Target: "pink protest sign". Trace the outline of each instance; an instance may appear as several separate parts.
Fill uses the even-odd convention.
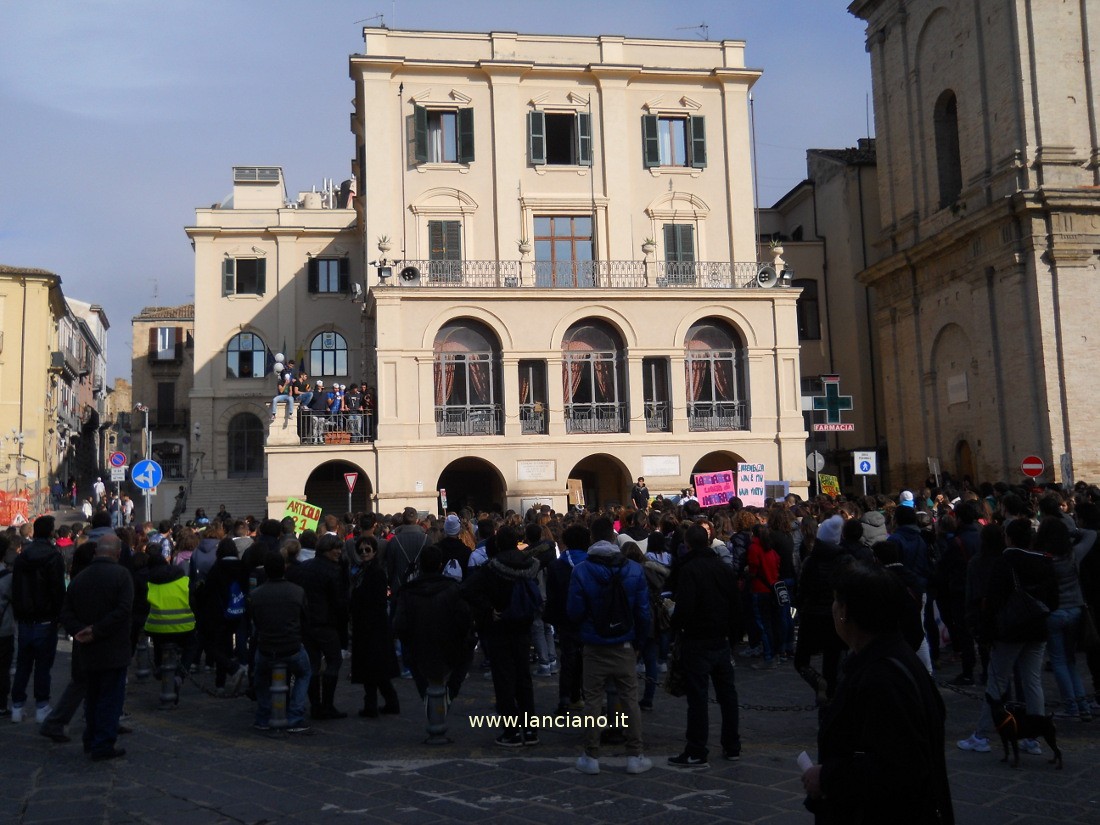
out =
[[[696,496],[701,507],[724,506],[736,493],[735,473],[731,470],[708,473],[701,473],[693,475]]]

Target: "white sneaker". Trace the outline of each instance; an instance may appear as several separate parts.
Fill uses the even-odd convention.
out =
[[[227,678],[225,689],[227,696],[237,696],[240,692],[241,687],[244,682],[247,675],[247,668],[240,664],[237,670]]]
[[[1034,739],[1025,739],[1021,741],[1021,749],[1025,752],[1031,755],[1040,756],[1043,752],[1038,741]]]
[[[37,709],[36,710],[36,722],[40,725],[45,722],[52,711],[52,707],[48,705]]]
[[[579,757],[575,764],[576,770],[584,774],[591,775],[596,775],[600,773],[599,760],[586,754]]]
[[[648,771],[653,768],[653,763],[649,758],[643,755],[628,756],[626,762],[626,774],[640,774]]]
[[[11,709],[11,723],[21,723],[23,720],[23,706],[19,705],[13,705]]]
[[[975,733],[966,739],[957,741],[957,747],[962,750],[983,753],[990,752],[989,739],[980,737]]]

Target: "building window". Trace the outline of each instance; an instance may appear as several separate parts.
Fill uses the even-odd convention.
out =
[[[522,434],[546,434],[548,430],[547,365],[545,360],[532,360],[519,360],[520,416]]]
[[[646,428],[647,432],[671,432],[671,408],[669,392],[669,359],[661,357],[646,357],[642,361],[643,379],[643,393]]]
[[[443,325],[436,337],[434,345],[434,364],[435,410],[438,435],[496,435],[502,432],[502,388],[500,347],[493,332],[482,324],[471,320],[460,320]]]
[[[664,224],[663,229],[664,251],[665,261],[671,263],[681,263],[692,262],[696,261],[694,232],[695,228],[692,224]]]
[[[449,110],[428,109],[420,106],[414,106],[413,122],[414,140],[414,157],[417,163],[472,163],[474,159],[474,143],[473,108],[464,108]]]
[[[706,151],[705,118],[701,116],[674,116],[642,115],[643,148],[644,167],[675,166],[701,168],[706,166]]]
[[[174,360],[179,359],[178,347],[181,342],[182,329],[170,327],[155,328],[154,334],[155,338],[155,357],[157,361]]]
[[[549,165],[592,166],[592,139],[591,116],[588,112],[560,113],[533,111],[528,113],[529,158],[532,165]]]
[[[962,178],[958,124],[957,100],[953,91],[947,90],[942,93],[935,106],[934,119],[935,148],[939,187],[939,208],[943,209],[952,206],[958,201],[962,187]]]
[[[743,367],[745,355],[743,346],[738,335],[726,321],[711,317],[692,325],[687,334],[685,358],[685,377],[688,405],[689,431],[747,430],[748,420],[745,399],[746,378]]]
[[[267,352],[265,344],[259,336],[252,333],[241,332],[230,339],[227,349],[227,378],[247,378],[260,377],[264,375]]]
[[[346,339],[338,333],[333,331],[328,331],[317,334],[312,340],[310,346],[310,365],[309,374],[314,377],[339,377],[348,375],[348,349]]]
[[[176,386],[175,382],[157,382],[157,407],[153,419],[155,427],[169,427],[176,426],[175,393]]]
[[[259,477],[263,475],[264,452],[264,429],[259,417],[250,413],[239,413],[232,418],[229,424],[227,437],[228,457],[228,476],[232,478]]]
[[[350,291],[350,262],[348,258],[311,258],[308,263],[308,289],[310,293],[346,293]]]
[[[592,219],[590,215],[580,216],[535,216],[534,221],[535,266],[536,287],[593,287],[594,283],[592,260],[593,256]]]
[[[232,295],[250,294],[263,295],[266,290],[266,258],[242,258],[238,259],[226,258],[223,262],[223,294],[227,296]]]
[[[605,322],[593,319],[580,322],[569,329],[562,343],[563,392],[567,433],[611,433],[624,432],[629,418],[628,413],[624,350],[621,338],[615,329]]]
[[[821,340],[821,334],[818,289],[818,282],[813,279],[797,279],[792,282],[792,286],[802,290],[801,294],[797,300],[796,312],[799,340]]]

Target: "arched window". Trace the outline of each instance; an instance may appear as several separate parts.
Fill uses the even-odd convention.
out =
[[[259,418],[251,413],[244,412],[234,416],[229,423],[227,439],[228,453],[228,474],[230,478],[259,477],[263,475],[264,465],[264,428]]]
[[[435,338],[434,351],[435,412],[438,435],[494,435],[502,433],[502,385],[500,348],[494,333],[482,324],[468,319],[464,319],[444,324]]]
[[[310,360],[309,374],[314,377],[339,377],[348,375],[348,349],[346,339],[339,333],[332,331],[318,333],[311,341],[309,354]]]
[[[267,351],[264,341],[256,334],[248,332],[241,332],[230,339],[227,349],[227,378],[258,378],[264,376]]]
[[[689,329],[685,344],[685,367],[689,431],[739,430],[748,428],[748,413],[746,400],[745,351],[739,335],[726,321],[709,317],[698,322]]]
[[[570,328],[564,336],[562,347],[563,391],[567,432],[624,432],[629,420],[625,368],[624,348],[618,332],[606,322],[592,319],[583,321]]]
[[[951,206],[957,202],[962,188],[962,176],[959,137],[957,102],[955,94],[947,89],[940,96],[936,103],[934,111],[934,125],[936,160],[938,173],[939,191],[939,208],[943,209]]]
[[[799,340],[821,340],[821,332],[818,287],[818,282],[814,279],[795,279],[791,285],[802,290],[796,305],[796,314]]]

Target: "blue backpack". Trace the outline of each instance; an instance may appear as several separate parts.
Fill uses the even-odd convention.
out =
[[[224,611],[224,617],[227,619],[235,619],[244,616],[245,612],[246,599],[245,594],[240,584],[237,580],[232,580],[229,586],[228,597]]]

